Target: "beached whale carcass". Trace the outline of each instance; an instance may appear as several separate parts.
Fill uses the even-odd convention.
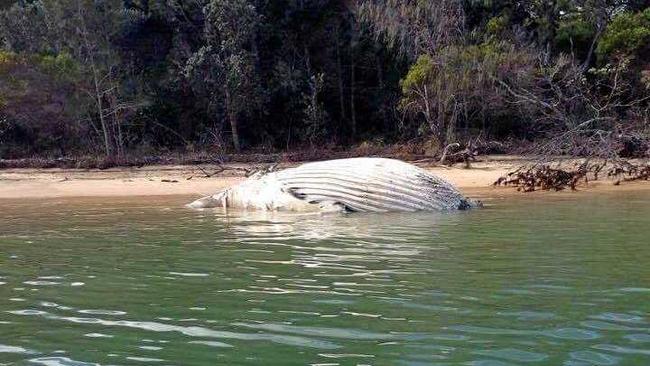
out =
[[[196,200],[187,206],[195,208],[203,208],[218,207],[243,209],[300,211],[335,210],[357,212],[425,211],[461,210],[471,208],[476,204],[466,198],[454,187],[444,180],[418,167],[398,160],[382,158],[351,158],[308,163],[296,167],[274,172],[256,175],[239,184],[212,195]]]

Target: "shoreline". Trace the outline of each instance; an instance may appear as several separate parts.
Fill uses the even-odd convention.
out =
[[[209,195],[246,179],[244,171],[260,165],[240,163],[224,165],[227,169],[209,177],[205,176],[217,171],[219,167],[210,165],[156,165],[140,167],[114,168],[102,170],[95,169],[21,168],[0,170],[0,199],[25,199],[79,197],[123,197],[146,196],[190,196],[197,197]],[[493,187],[493,183],[501,176],[532,160],[516,156],[482,156],[481,161],[472,163],[471,168],[466,169],[460,164],[450,167],[442,166],[429,162],[411,162],[449,181],[468,196],[483,196],[524,195],[512,187]],[[574,193],[585,191],[599,191],[650,190],[648,182],[623,183],[615,187],[612,180],[602,180],[580,186]],[[539,191],[526,194],[533,195],[572,192],[569,190],[557,192]],[[279,169],[299,165],[299,163],[287,163],[278,165]]]

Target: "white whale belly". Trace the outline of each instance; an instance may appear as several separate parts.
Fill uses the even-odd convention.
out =
[[[340,209],[348,211],[371,212],[402,211],[435,211],[471,208],[472,203],[450,184],[430,173],[413,165],[393,159],[375,158],[352,158],[309,163],[296,167],[248,179],[240,184],[191,203],[189,207],[217,207],[246,209],[299,211]]]

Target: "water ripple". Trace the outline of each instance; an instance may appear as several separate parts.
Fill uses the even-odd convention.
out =
[[[400,337],[390,334],[385,334],[370,332],[362,330],[346,328],[307,327],[281,324],[262,323],[258,324],[246,323],[234,323],[231,325],[268,331],[302,335],[334,338],[368,340],[386,340],[397,339]]]
[[[74,360],[66,357],[42,357],[36,358],[29,359],[29,362],[36,364],[47,366],[101,366],[100,364],[96,363],[83,362]]]
[[[538,362],[543,361],[548,358],[548,355],[540,353],[511,348],[504,348],[502,349],[484,350],[474,351],[475,354],[503,359],[508,361],[523,362]]]
[[[32,202],[0,202],[1,236],[0,288],[6,301],[0,303],[0,326],[7,345],[0,345],[1,362],[51,365],[124,364],[221,364],[318,365],[373,364],[498,366],[530,364],[561,364],[568,366],[650,364],[650,334],[647,279],[650,275],[647,218],[650,214],[650,195],[638,195],[626,200],[605,195],[579,197],[571,194],[543,200],[531,196],[496,198],[483,210],[441,214],[331,215],[197,211],[180,208],[187,198],[126,199],[40,200]]]
[[[16,315],[35,316],[39,316],[51,320],[57,320],[80,324],[96,324],[104,326],[110,326],[125,327],[146,330],[156,332],[177,332],[191,337],[214,338],[245,340],[264,340],[282,344],[297,346],[325,349],[335,349],[341,347],[333,343],[325,341],[301,337],[272,334],[258,333],[252,334],[213,330],[205,327],[193,326],[184,327],[157,322],[116,320],[107,320],[99,318],[65,317],[53,314],[47,312],[30,309],[10,311],[8,312]]]
[[[39,353],[22,347],[0,344],[0,353],[7,353],[24,354],[28,354]]]

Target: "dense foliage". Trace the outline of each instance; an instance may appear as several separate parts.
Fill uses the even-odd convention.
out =
[[[593,154],[617,138],[641,138],[648,135],[650,84],[650,3],[640,0],[565,0],[537,1],[444,0],[438,1],[390,0],[0,0],[0,158],[94,154],[114,157],[170,151],[270,151],[369,141],[376,143],[428,140],[439,146],[472,138],[536,140],[572,136],[549,144],[560,153]]]

